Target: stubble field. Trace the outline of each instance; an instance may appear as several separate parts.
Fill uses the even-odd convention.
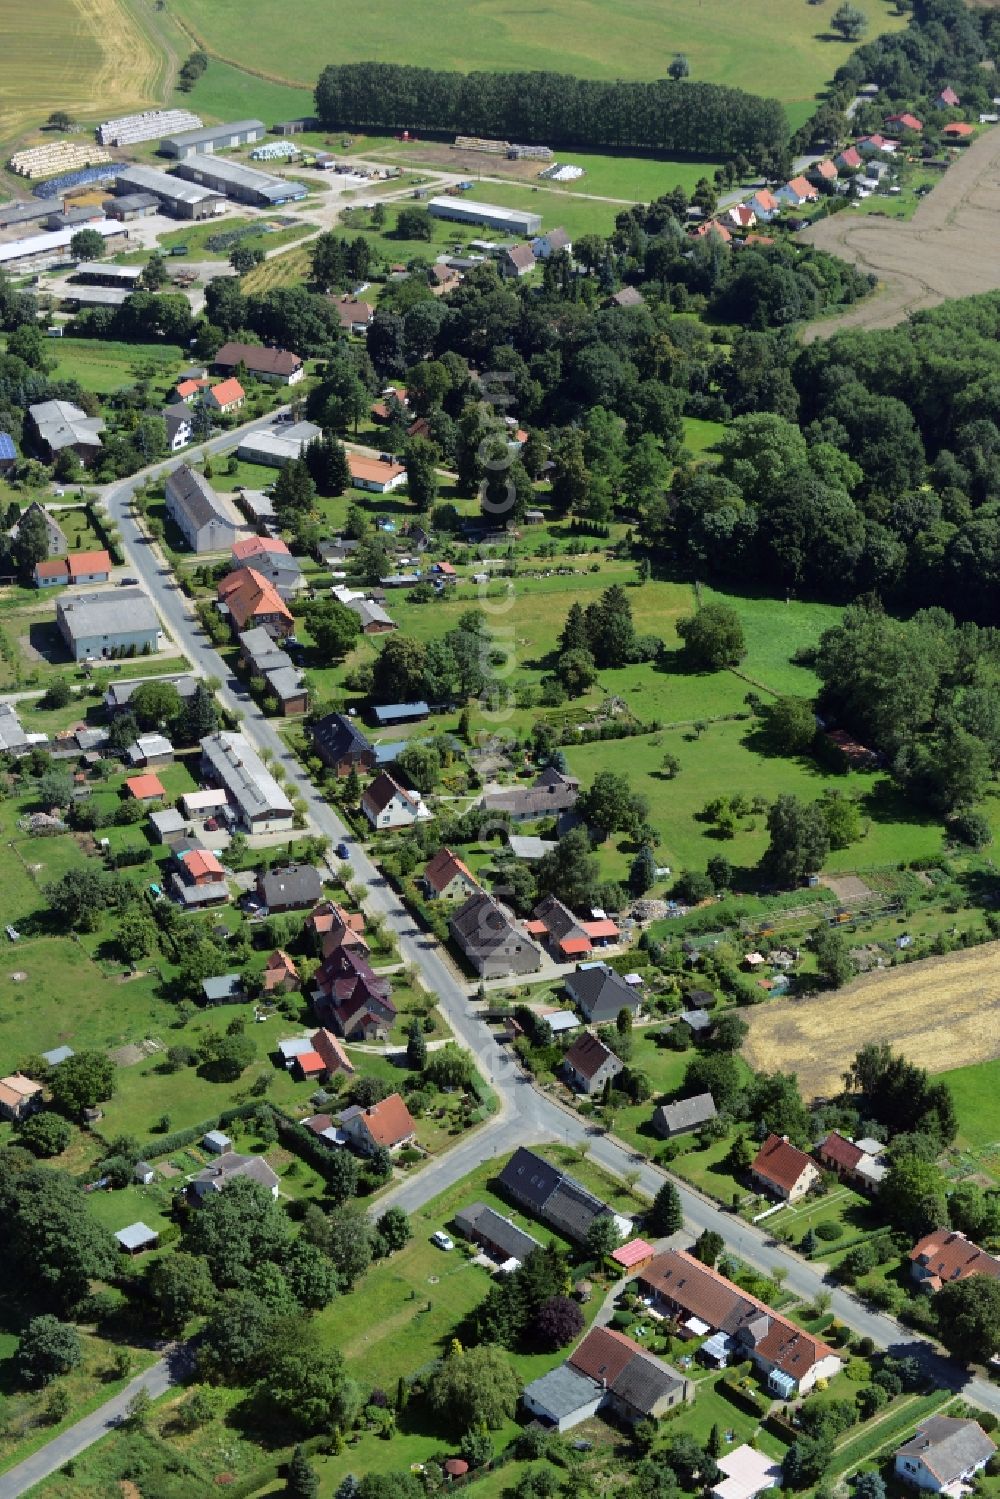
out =
[[[803,1000],[791,999],[770,1003],[746,1014],[751,1028],[742,1052],[754,1069],[796,1073],[805,1099],[838,1093],[843,1073],[862,1045],[891,1038],[893,1046],[909,1060],[935,1073],[983,1062],[1000,1055],[1000,946],[995,943],[867,976],[839,991]]]

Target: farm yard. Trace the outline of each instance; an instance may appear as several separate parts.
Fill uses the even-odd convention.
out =
[[[796,1073],[804,1098],[812,1098],[838,1093],[844,1070],[862,1045],[888,1039],[908,1060],[934,1073],[984,1063],[1000,1055],[1000,985],[997,980],[998,947],[992,943],[859,979],[836,993],[801,999],[779,1000],[746,1012],[750,1031],[743,1049],[745,1058],[755,1067]]]
[[[949,299],[993,290],[998,283],[992,232],[1000,205],[1000,129],[992,129],[979,136],[942,175],[907,223],[845,211],[819,220],[801,233],[802,240],[836,255],[879,277],[878,293],[844,314],[810,324],[802,333],[806,342],[829,337],[844,329],[889,328],[915,312]]]

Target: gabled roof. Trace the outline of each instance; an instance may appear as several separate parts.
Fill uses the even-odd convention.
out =
[[[847,148],[837,156],[836,160],[841,166],[852,167],[860,167],[862,158],[858,150],[853,146]]]
[[[400,785],[390,773],[382,769],[362,796],[363,805],[378,816],[397,796],[415,810],[420,804],[420,798]]]
[[[565,978],[565,986],[571,997],[590,1018],[598,1016],[614,1019],[622,1008],[632,1011],[638,1008],[639,998],[618,974],[603,964],[579,969]]]
[[[245,392],[239,381],[234,377],[229,377],[210,389],[207,393],[219,407],[235,403],[245,399]]]
[[[340,1041],[327,1028],[320,1028],[312,1035],[311,1040],[314,1051],[321,1057],[325,1066],[332,1072],[341,1070],[351,1074],[355,1069]]]
[[[245,563],[258,556],[267,556],[272,557],[276,555],[291,557],[290,551],[286,543],[280,537],[260,536],[255,535],[235,541],[231,549],[231,555],[236,562]]]
[[[526,270],[532,268],[534,264],[534,255],[530,246],[520,244],[509,247],[505,252],[505,258],[519,270]]]
[[[165,790],[158,776],[151,773],[126,778],[125,786],[132,797],[139,800],[165,796]]]
[[[574,1042],[564,1056],[564,1063],[578,1074],[589,1081],[596,1075],[609,1059],[615,1062],[619,1071],[623,1065],[611,1050],[596,1036],[589,1032],[584,1032]]]
[[[477,1202],[455,1214],[455,1227],[466,1237],[473,1238],[477,1235],[508,1258],[512,1257],[522,1261],[534,1250],[541,1247],[538,1240],[487,1205]]]
[[[889,114],[885,119],[886,125],[897,125],[915,132],[922,132],[923,124],[916,116],[909,112]]]
[[[109,573],[113,565],[108,551],[104,549],[98,549],[69,554],[66,560],[70,581],[78,581],[80,577],[100,573]]]
[[[681,1099],[669,1104],[660,1106],[654,1110],[653,1121],[655,1129],[660,1124],[665,1132],[672,1133],[692,1129],[715,1118],[717,1113],[713,1097],[710,1091]]]
[[[213,363],[221,368],[235,368],[242,362],[251,373],[289,376],[302,367],[302,358],[287,350],[260,347],[236,342],[227,342],[216,353]]]
[[[226,604],[239,629],[243,629],[248,621],[256,617],[277,615],[291,623],[293,619],[292,614],[272,583],[251,567],[240,568],[224,577],[220,582],[217,590],[219,599]]]
[[[447,847],[441,847],[429,862],[424,871],[424,878],[427,884],[439,894],[458,876],[463,877],[477,887],[479,883],[464,862]]]
[[[815,1165],[807,1154],[793,1145],[784,1137],[772,1133],[766,1138],[752,1164],[751,1172],[785,1191],[792,1190],[807,1169],[815,1170]]]
[[[910,1261],[927,1269],[929,1282],[938,1286],[950,1281],[963,1280],[975,1275],[985,1275],[991,1278],[1000,1278],[1000,1262],[962,1234],[942,1228],[929,1233],[922,1238],[909,1253]]]
[[[821,1157],[829,1159],[842,1168],[853,1171],[866,1154],[854,1143],[835,1131],[831,1131],[820,1144],[818,1148]]]
[[[807,198],[814,198],[817,194],[817,190],[807,179],[804,175],[799,175],[789,180],[787,186],[799,196]]]
[[[932,1415],[918,1427],[914,1437],[898,1449],[896,1456],[917,1458],[944,1486],[952,1485],[972,1469],[985,1463],[997,1449],[995,1444],[975,1420]]]
[[[205,849],[193,849],[181,855],[181,862],[191,877],[197,879],[202,876],[211,875],[224,879],[224,873],[223,868],[217,857],[210,851]]]
[[[810,169],[814,174],[828,181],[832,181],[838,178],[839,174],[837,168],[832,160],[825,159],[814,164]]]
[[[942,131],[942,135],[952,137],[961,138],[965,138],[970,136],[974,133],[972,125],[964,122],[953,122],[944,126]]]
[[[401,1096],[396,1092],[380,1102],[363,1111],[364,1124],[369,1136],[377,1145],[391,1147],[410,1137],[415,1131],[415,1124]]]
[[[359,758],[374,752],[371,743],[356,722],[346,715],[334,711],[311,723],[310,733],[315,743],[324,750],[334,759],[343,759],[350,756]]]
[[[951,107],[955,107],[959,105],[960,101],[959,97],[956,93],[950,86],[946,86],[937,96],[936,101],[944,105]]]

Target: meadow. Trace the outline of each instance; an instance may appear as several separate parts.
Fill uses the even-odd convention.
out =
[[[377,59],[468,71],[479,69],[551,69],[590,77],[654,79],[663,75],[666,61],[677,51],[687,54],[696,79],[728,84],[793,103],[812,99],[850,50],[848,45],[830,38],[822,14],[796,0],[763,0],[751,9],[734,7],[725,0],[676,0],[667,10],[642,0],[625,0],[612,15],[591,0],[570,0],[528,13],[523,10],[500,12],[479,0],[447,0],[431,28],[422,13],[396,0],[377,10],[353,16],[349,28],[320,0],[303,0],[294,26],[276,27],[274,7],[261,0],[242,5],[233,0],[178,0],[177,13],[187,28],[216,56],[262,72],[277,83],[311,87],[323,63]],[[905,22],[882,0],[862,0],[872,34],[898,28]]]
[[[86,389],[105,395],[141,381],[148,381],[158,385],[172,382],[184,367],[187,353],[182,347],[170,344],[137,344],[63,337],[51,340],[47,347],[48,356],[55,360],[54,379],[76,380]]]

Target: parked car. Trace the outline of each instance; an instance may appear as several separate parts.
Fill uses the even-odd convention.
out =
[[[349,859],[350,852],[347,844],[343,841],[337,844],[336,852],[338,857],[343,860]]]
[[[444,1231],[438,1230],[431,1237],[431,1242],[437,1247],[445,1251],[451,1251],[455,1247],[453,1239]]]

